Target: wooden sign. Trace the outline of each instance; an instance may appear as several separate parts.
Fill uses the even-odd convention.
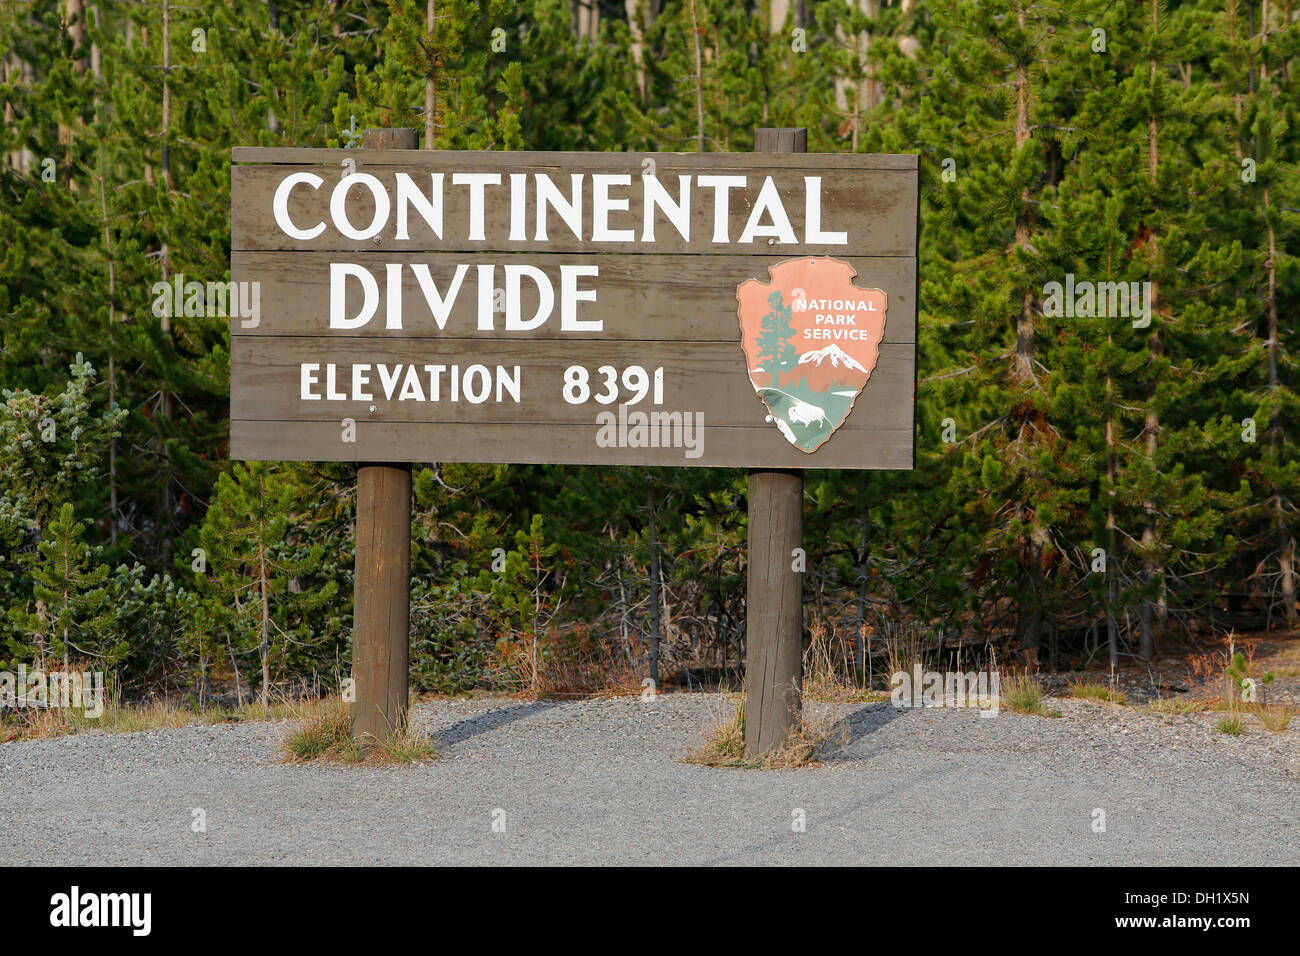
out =
[[[236,148],[232,173],[232,279],[258,285],[257,314],[231,319],[231,455],[232,459],[550,463],[769,467],[912,468],[917,282],[918,162],[911,155],[468,152]]]

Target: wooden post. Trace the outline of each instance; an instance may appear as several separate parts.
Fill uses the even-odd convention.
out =
[[[354,561],[354,616],[353,669],[356,697],[353,709],[353,737],[359,744],[383,739],[405,723],[408,705],[410,537],[412,480],[410,464],[364,463],[358,465]],[[377,129],[364,132],[363,148],[417,149],[416,129]]]
[[[803,473],[799,470],[752,470],[748,474],[748,559],[746,613],[746,707],[745,756],[753,760],[778,748],[801,723],[802,607],[802,571],[796,571],[794,551],[802,546]],[[755,152],[807,152],[807,128],[764,128],[755,130]]]

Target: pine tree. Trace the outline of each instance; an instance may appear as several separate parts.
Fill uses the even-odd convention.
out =
[[[117,435],[124,414],[118,409],[96,412],[90,393],[95,372],[88,362],[79,361],[70,367],[71,377],[62,390],[53,396],[6,388],[0,394],[4,401],[0,408],[0,603],[7,608],[27,608],[32,601],[35,582],[26,565],[47,535],[62,506],[73,501],[93,501],[102,465],[102,448]],[[0,618],[0,639],[11,644],[22,639],[13,633],[7,618]]]
[[[318,543],[296,550],[291,539],[290,527],[303,512],[302,489],[291,470],[262,461],[236,465],[220,476],[200,534],[202,556],[210,569],[196,575],[196,585],[203,601],[198,624],[186,650],[195,653],[194,640],[204,635],[203,625],[210,624],[227,639],[232,657],[252,653],[261,671],[260,694],[264,703],[268,700],[277,671],[290,658],[294,645],[320,646],[329,635],[313,634],[307,620],[309,613],[331,602],[339,590],[337,581],[329,581],[319,590],[303,586],[294,579],[320,572],[325,548]]]
[[[20,659],[34,660],[39,668],[47,669],[50,658],[61,659],[64,672],[69,671],[72,651],[111,667],[131,649],[126,639],[110,645],[103,640],[110,619],[104,612],[104,583],[110,573],[109,567],[96,561],[97,554],[81,539],[86,527],[75,519],[73,505],[64,503],[39,544],[39,557],[31,556],[28,566],[33,580],[33,609],[18,607],[10,608],[10,618],[21,629],[22,639],[9,641],[10,652]]]
[[[342,128],[344,117],[354,115],[363,127],[416,127],[424,130],[424,148],[463,149],[520,148],[513,132],[518,124],[511,114],[518,109],[519,75],[516,71],[507,78],[508,58],[495,55],[492,41],[506,36],[502,23],[503,0],[481,4],[463,0],[390,0],[382,62],[373,70],[361,62],[354,69],[356,101],[340,99],[335,108],[335,125]],[[489,104],[501,93],[506,101],[493,110]]]
[[[1087,452],[1078,471],[1095,490],[1088,529],[1079,528],[1071,562],[1095,588],[1104,616],[1111,664],[1117,664],[1121,641],[1129,635],[1130,610],[1137,611],[1136,654],[1149,660],[1154,650],[1154,624],[1162,617],[1171,585],[1184,597],[1183,574],[1199,573],[1224,556],[1218,544],[1223,514],[1198,474],[1188,474],[1181,458],[1186,449],[1206,442],[1196,405],[1211,378],[1192,371],[1203,346],[1175,304],[1160,292],[1174,287],[1196,248],[1187,187],[1212,188],[1213,178],[1191,160],[1196,128],[1208,120],[1204,102],[1168,80],[1164,57],[1173,62],[1190,51],[1194,33],[1180,15],[1152,19],[1148,4],[1110,5],[1074,47],[1076,104],[1070,105],[1071,126],[1081,132],[1062,139],[1067,175],[1047,213],[1050,223],[1040,251],[1059,264],[1061,282],[1068,274],[1095,285],[1098,293],[1070,303],[1059,335],[1062,372],[1053,388],[1061,409],[1055,420],[1076,423],[1070,438]],[[1105,462],[1105,471],[1088,480],[1088,459]]]
[[[1257,384],[1245,388],[1256,404],[1250,417],[1258,424],[1259,440],[1244,462],[1255,483],[1257,503],[1250,516],[1259,530],[1250,535],[1261,554],[1260,562],[1277,568],[1257,575],[1268,582],[1264,588],[1269,627],[1278,604],[1287,627],[1294,627],[1300,615],[1297,594],[1296,538],[1300,531],[1296,502],[1300,494],[1300,462],[1286,452],[1286,423],[1300,420],[1300,383],[1285,344],[1293,326],[1283,316],[1292,316],[1300,289],[1295,256],[1288,252],[1300,238],[1294,213],[1300,201],[1295,172],[1300,153],[1289,130],[1298,104],[1295,81],[1286,61],[1300,39],[1300,28],[1287,5],[1281,10],[1249,6],[1249,35],[1245,37],[1248,87],[1245,113],[1237,127],[1238,137],[1248,149],[1242,177],[1244,245],[1250,252],[1252,303],[1251,325],[1262,347],[1263,361],[1253,377]],[[1253,165],[1254,177],[1244,174]]]
[[[1061,59],[1062,30],[1077,14],[1077,4],[1005,0],[994,3],[962,3],[932,15],[947,53],[932,69],[922,120],[931,182],[943,183],[943,159],[952,157],[958,176],[935,197],[942,205],[923,254],[932,267],[922,292],[931,312],[930,335],[949,339],[938,348],[958,359],[959,369],[942,369],[933,396],[965,435],[953,451],[950,486],[966,517],[980,529],[979,561],[987,563],[995,587],[1008,587],[1017,604],[1015,635],[1031,661],[1036,660],[1045,609],[1052,600],[1049,576],[1061,559],[1053,531],[1077,495],[1078,478],[1065,473],[1059,424],[1050,418],[1050,334],[1044,335],[1041,291],[1052,272],[1038,248],[1044,233],[1041,208],[1062,178],[1053,123],[1058,88],[1049,70]]]

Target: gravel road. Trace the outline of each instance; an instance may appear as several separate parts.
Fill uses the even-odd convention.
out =
[[[1272,735],[1255,724],[1240,738],[1213,733],[1204,718],[1165,718],[1079,701],[1050,701],[1066,715],[1058,719],[1002,713],[989,720],[970,710],[895,710],[887,704],[814,705],[847,725],[852,741],[815,768],[785,771],[711,769],[685,764],[679,758],[730,705],[717,695],[666,694],[649,703],[633,698],[563,702],[457,699],[420,704],[412,713],[438,740],[443,760],[410,767],[287,766],[277,762],[278,742],[292,729],[289,723],[225,724],[127,734],[94,733],[0,745],[0,864],[809,864],[1088,864],[1296,864],[1300,858],[1300,726]],[[193,832],[194,809],[202,809],[207,832]],[[1101,810],[1106,832],[1093,831]]]

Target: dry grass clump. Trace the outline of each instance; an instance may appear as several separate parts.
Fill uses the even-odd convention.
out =
[[[319,712],[305,716],[298,729],[287,737],[283,744],[283,759],[285,763],[300,764],[312,762],[354,764],[364,764],[370,766],[414,764],[437,759],[438,755],[429,739],[405,721],[388,736],[367,746],[358,745],[352,738],[352,717],[346,704],[334,702]]]
[[[818,765],[820,757],[832,749],[845,747],[851,740],[846,726],[836,732],[836,721],[827,714],[809,712],[805,708],[801,726],[791,733],[779,748],[763,758],[759,765],[760,769],[792,769]]]
[[[929,632],[917,626],[905,625],[901,627],[886,627],[882,636],[886,651],[886,669],[887,675],[912,672],[919,665],[924,672],[924,665],[926,646],[930,636]]]
[[[0,740],[5,742],[49,738],[97,730],[108,733],[128,733],[202,725],[248,721],[273,721],[303,717],[303,710],[310,711],[318,706],[318,702],[277,700],[269,703],[255,702],[236,707],[208,707],[200,709],[188,702],[159,698],[137,703],[123,703],[115,693],[105,698],[102,714],[96,717],[86,715],[83,708],[23,708],[6,717],[5,724],[0,730]]]
[[[863,685],[853,678],[856,649],[851,642],[842,637],[837,627],[829,630],[823,625],[817,624],[810,628],[810,640],[803,657],[803,671],[802,692],[805,701],[849,703],[887,700],[889,693],[872,689],[870,671],[860,675],[867,683]],[[868,628],[864,624],[862,636],[864,643],[868,638]],[[867,660],[870,667],[869,654]]]
[[[685,758],[686,762],[707,766],[742,766],[744,757],[745,704],[743,695],[735,702],[731,716],[716,720],[704,731],[704,741],[701,746],[688,752]]]
[[[1295,713],[1294,709],[1288,705],[1280,704],[1272,705],[1261,703],[1252,708],[1267,730],[1274,732],[1286,731]]]
[[[1149,711],[1160,714],[1169,715],[1188,715],[1205,709],[1204,703],[1193,699],[1185,698],[1161,698],[1151,700],[1146,706]]]
[[[352,740],[352,719],[347,707],[338,703],[314,715],[305,715],[298,729],[289,735],[283,743],[284,761],[290,763],[304,763],[313,761],[357,763],[366,755]]]
[[[203,716],[190,707],[163,700],[154,700],[140,705],[122,705],[119,701],[105,700],[102,714],[96,717],[86,715],[83,708],[26,708],[16,711],[5,737],[7,741],[49,738],[95,730],[125,733],[187,726],[200,722]]]
[[[372,755],[372,762],[382,764],[415,764],[436,760],[439,755],[428,737],[410,725],[408,719],[394,732],[381,741]]]
[[[844,746],[850,740],[847,729],[835,734],[835,722],[829,715],[804,712],[802,724],[791,733],[780,747],[756,761],[745,759],[745,703],[742,695],[735,703],[731,715],[718,718],[705,732],[703,745],[687,753],[685,762],[712,767],[758,769],[795,769],[817,765],[820,757],[832,746]]]
[[[1288,728],[1295,714],[1295,706],[1288,703],[1269,703],[1268,690],[1279,674],[1286,675],[1287,671],[1267,671],[1260,675],[1254,663],[1257,646],[1255,642],[1245,641],[1244,651],[1237,651],[1236,633],[1230,633],[1225,651],[1203,655],[1192,660],[1192,669],[1208,699],[1203,706],[1209,711],[1227,713],[1213,725],[1219,732],[1235,735],[1245,732],[1245,722],[1242,715],[1254,714],[1269,732],[1282,732]],[[1255,692],[1248,696],[1248,687]]]
[[[1081,679],[1071,683],[1071,693],[1074,698],[1095,700],[1123,705],[1127,703],[1127,697],[1113,686],[1100,681]]]
[[[1026,714],[1043,714],[1043,688],[1040,681],[1027,675],[1014,675],[1007,678],[1001,682],[1001,705],[1015,713]]]
[[[595,634],[587,626],[575,626],[567,629],[551,628],[536,634],[521,634],[499,640],[494,650],[493,670],[496,685],[539,699],[596,698],[639,695],[644,690],[635,663],[624,648],[608,638]]]
[[[1239,735],[1245,732],[1244,723],[1240,717],[1236,716],[1222,718],[1213,726],[1216,731],[1229,735]]]

